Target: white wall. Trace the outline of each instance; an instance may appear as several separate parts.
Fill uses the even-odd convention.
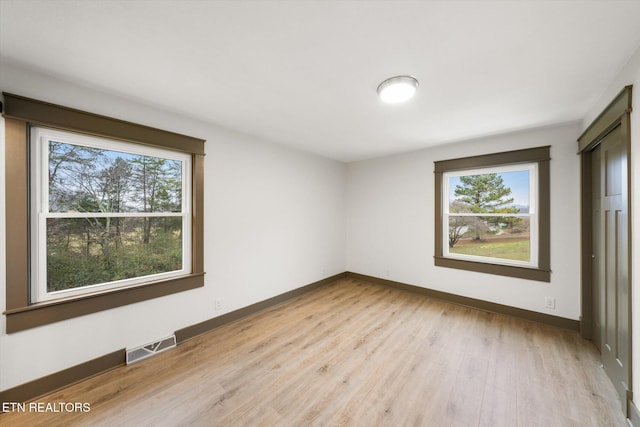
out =
[[[206,139],[204,229],[205,287],[7,335],[4,320],[0,326],[0,391],[123,348],[140,345],[170,334],[176,330],[251,304],[344,271],[345,226],[344,222],[345,196],[345,166],[341,163],[289,149],[225,130],[130,100],[87,89],[81,86],[5,63],[0,63],[0,90]],[[0,235],[0,307],[5,308],[4,241],[4,140],[0,141]],[[223,311],[214,311],[213,299],[223,300]]]
[[[578,122],[560,126],[544,128],[467,141],[406,154],[348,164],[347,174],[347,270],[437,290],[577,320],[580,314],[579,253],[579,162],[577,152]],[[434,266],[434,161],[540,146],[551,145],[551,262],[552,274],[550,283],[511,278]],[[544,297],[555,297],[556,310],[544,308]]]
[[[631,184],[632,194],[630,203],[631,207],[632,269],[632,333],[633,355],[632,367],[634,371],[632,375],[634,395],[638,395],[640,388],[640,377],[636,368],[640,366],[640,311],[636,308],[640,306],[640,197],[635,196],[640,194],[640,47],[634,54],[609,87],[589,110],[584,119],[582,126],[583,131],[588,126],[625,86],[633,84],[631,123]],[[639,402],[638,398],[634,398],[634,402]]]

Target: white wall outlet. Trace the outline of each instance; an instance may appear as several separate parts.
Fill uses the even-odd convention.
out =
[[[555,298],[551,297],[545,297],[544,301],[545,307],[546,308],[551,309],[555,309],[555,302],[556,304]]]
[[[222,310],[222,301],[218,299],[214,300],[214,310],[216,311],[218,311]]]

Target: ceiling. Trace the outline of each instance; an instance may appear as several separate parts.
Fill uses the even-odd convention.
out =
[[[387,155],[481,136],[581,119],[640,45],[640,1],[250,1],[138,0],[126,1],[0,0],[0,59],[106,92],[272,141],[345,162]],[[421,83],[415,98],[403,105],[385,105],[377,98],[376,87],[383,79],[400,74],[414,75]]]

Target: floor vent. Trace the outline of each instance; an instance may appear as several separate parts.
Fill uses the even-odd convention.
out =
[[[127,350],[126,353],[126,361],[127,365],[134,363],[174,347],[176,347],[176,339],[174,335],[161,339],[155,342]]]

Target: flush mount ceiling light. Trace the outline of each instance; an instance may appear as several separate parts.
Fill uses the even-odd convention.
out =
[[[383,102],[392,104],[404,102],[413,97],[418,87],[418,81],[413,77],[405,75],[401,76],[397,76],[386,79],[377,87],[377,92]]]

